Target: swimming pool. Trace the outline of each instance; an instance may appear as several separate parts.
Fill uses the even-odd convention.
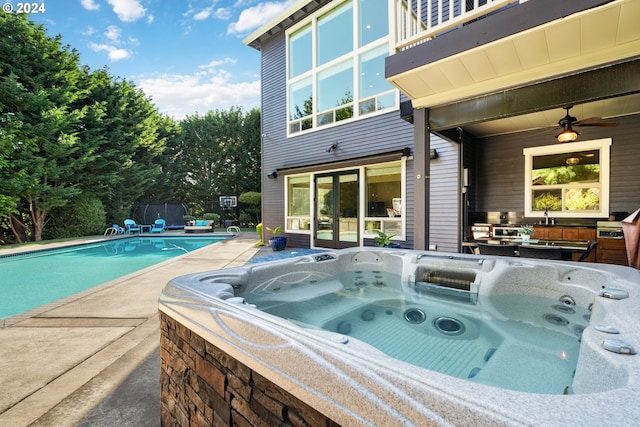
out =
[[[213,237],[134,237],[93,243],[52,250],[45,250],[9,255],[0,255],[0,319],[13,316],[142,269],[228,238],[226,235]]]

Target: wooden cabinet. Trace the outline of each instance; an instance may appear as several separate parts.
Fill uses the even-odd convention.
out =
[[[614,264],[628,266],[628,262],[626,248],[624,239],[613,239],[605,238],[603,239],[598,239],[598,244],[596,248],[597,256],[597,262],[602,263]]]
[[[572,227],[563,228],[562,233],[562,240],[579,240],[590,241],[596,239],[596,230],[592,228]]]
[[[563,240],[563,227],[534,227],[534,233],[532,237],[535,239],[554,240]]]
[[[532,237],[535,239],[556,240],[561,240],[590,241],[596,239],[596,231],[594,228],[580,227],[541,227],[536,226],[534,229],[534,233]]]
[[[535,226],[532,238],[536,239],[551,240],[583,241],[591,241],[596,239],[596,228],[578,227],[563,227],[557,226],[549,227]],[[596,254],[592,252],[585,261],[592,262],[596,262]],[[580,254],[572,254],[572,258],[575,262],[580,258]]]

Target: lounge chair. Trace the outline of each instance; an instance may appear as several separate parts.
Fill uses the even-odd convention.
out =
[[[163,219],[156,219],[151,230],[152,233],[163,233],[165,230],[166,221]]]
[[[210,232],[214,231],[214,226],[213,221],[209,220],[195,220],[192,225],[188,225],[184,227],[185,234],[186,233]]]
[[[139,233],[141,232],[141,228],[134,220],[130,219],[125,219],[124,222],[125,227],[127,233],[137,232]]]

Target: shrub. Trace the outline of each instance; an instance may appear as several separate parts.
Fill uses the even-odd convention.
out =
[[[91,235],[102,234],[108,225],[106,222],[106,212],[103,204],[98,198],[87,195],[79,195],[64,207],[54,209],[50,213],[50,220],[43,232],[43,238],[48,239],[77,237]]]
[[[221,218],[219,214],[215,213],[206,213],[202,215],[202,219],[213,221],[214,224],[218,224]]]

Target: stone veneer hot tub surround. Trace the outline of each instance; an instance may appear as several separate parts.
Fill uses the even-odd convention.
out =
[[[160,300],[162,323],[162,399],[164,424],[194,422],[231,424],[252,425],[282,423],[296,425],[447,425],[569,425],[640,424],[640,355],[617,354],[602,349],[604,339],[615,338],[631,343],[637,350],[640,345],[640,293],[640,271],[625,267],[412,251],[356,248],[330,253],[185,276],[174,279],[166,286]],[[242,303],[236,289],[262,285],[271,278],[294,271],[335,273],[339,271],[365,269],[398,272],[408,293],[417,286],[416,273],[420,267],[434,264],[454,266],[478,262],[478,269],[473,285],[479,295],[524,294],[558,298],[569,295],[581,306],[592,305],[591,321],[582,334],[582,343],[571,395],[552,395],[518,392],[475,383],[417,367],[390,357],[364,343],[337,333],[303,328]],[[604,289],[606,296],[611,289],[620,289],[630,297],[618,300],[600,296]],[[617,336],[601,332],[594,326],[609,326],[620,330]]]

